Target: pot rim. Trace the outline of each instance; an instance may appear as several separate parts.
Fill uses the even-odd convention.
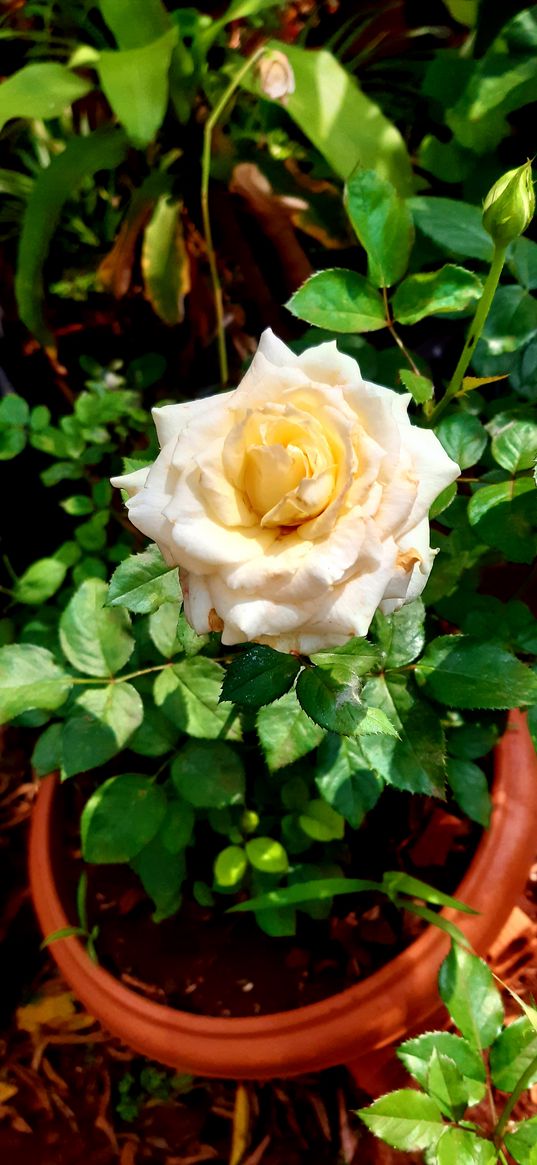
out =
[[[200,1042],[200,1058],[206,1064],[210,1046],[225,1040],[225,1063],[233,1057],[232,1044],[241,1044],[248,1060],[255,1060],[255,1051],[247,1051],[248,1042],[267,1043],[265,1062],[277,1065],[295,1059],[302,1065],[301,1036],[315,1042],[321,1067],[342,1062],[341,1054],[319,1046],[322,1029],[328,1038],[338,1026],[340,1040],[355,1048],[358,1035],[367,1035],[355,1018],[366,1008],[372,1011],[368,1028],[377,1032],[375,1046],[385,1046],[431,1011],[431,974],[436,1007],[436,972],[450,944],[445,934],[431,924],[409,947],[367,978],[326,999],[293,1010],[249,1017],[213,1017],[184,1012],[141,996],[102,967],[93,964],[77,936],[57,940],[50,949],[61,970],[91,1011],[88,993],[106,999],[112,1019],[104,1024],[119,1035],[120,1019],[128,1017],[168,1032],[168,1042],[186,1037]],[[525,883],[526,873],[533,859],[537,829],[537,762],[523,713],[510,712],[507,729],[496,748],[491,829],[484,832],[468,869],[454,894],[481,913],[461,916],[454,909],[442,909],[441,915],[456,922],[477,951],[484,952],[501,929]],[[30,880],[35,910],[44,935],[70,925],[53,878],[50,856],[54,798],[59,785],[56,773],[44,778],[33,814],[30,835]],[[284,1061],[277,1047],[278,1040],[286,1042]],[[81,981],[88,984],[86,991],[78,986]],[[269,1067],[258,1075],[272,1074]]]

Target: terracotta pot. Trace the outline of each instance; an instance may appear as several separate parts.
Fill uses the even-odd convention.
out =
[[[435,977],[448,948],[448,940],[436,927],[430,927],[406,950],[367,979],[329,999],[295,1010],[262,1017],[234,1018],[205,1017],[182,1012],[141,997],[89,959],[81,942],[75,936],[55,942],[50,949],[67,983],[93,1016],[134,1050],[172,1067],[204,1076],[258,1080],[315,1071],[339,1064],[347,1064],[362,1085],[365,1080],[372,1094],[387,1078],[375,1080],[378,1062],[385,1060],[390,1046],[429,1023],[439,1008]],[[508,728],[495,753],[494,805],[491,829],[484,834],[472,862],[457,891],[457,897],[481,912],[474,916],[446,915],[456,919],[478,952],[485,953],[504,924],[522,890],[537,847],[537,761],[523,715],[515,711],[509,716]],[[44,779],[34,811],[30,842],[30,877],[34,906],[45,936],[69,924],[53,878],[54,810],[57,782],[54,776]]]

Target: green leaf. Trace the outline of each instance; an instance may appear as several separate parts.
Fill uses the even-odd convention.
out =
[[[112,32],[118,45],[122,49],[139,48],[164,34],[170,26],[170,18],[161,0],[99,0],[102,17]]]
[[[473,760],[485,756],[493,749],[499,738],[499,727],[497,723],[488,723],[482,720],[477,721],[450,728],[448,740],[448,751],[453,757],[465,760]]]
[[[179,735],[179,731],[162,712],[150,705],[145,705],[143,721],[134,733],[129,742],[129,748],[139,754],[146,756],[161,756],[172,750],[175,746]]]
[[[497,1150],[492,1142],[476,1136],[474,1132],[464,1129],[450,1127],[444,1132],[437,1146],[436,1152],[438,1165],[495,1165],[497,1159]]]
[[[527,476],[491,485],[483,485],[478,488],[470,500],[468,507],[468,519],[481,541],[501,550],[511,561],[531,563],[537,550],[537,492],[534,481]]]
[[[355,637],[342,646],[320,651],[311,655],[311,660],[314,665],[322,670],[330,672],[334,679],[342,683],[351,683],[358,676],[365,675],[375,667],[379,659],[378,649],[364,638]]]
[[[479,913],[458,899],[431,886],[427,883],[403,871],[386,871],[383,877],[383,888],[391,899],[402,893],[414,897],[420,898],[430,904],[450,907],[470,915]]]
[[[402,324],[413,324],[428,316],[463,311],[481,297],[483,288],[481,280],[474,273],[453,264],[448,264],[436,271],[426,272],[408,276],[398,287],[392,301],[393,317]]]
[[[493,150],[509,131],[509,124],[506,120],[507,114],[535,100],[537,96],[537,63],[534,53],[526,56],[521,54],[514,56],[491,49],[482,59],[475,62],[468,83],[456,102],[446,113],[446,121],[460,145],[481,155]]]
[[[405,388],[411,393],[413,398],[416,403],[421,404],[432,399],[434,392],[434,386],[432,380],[422,375],[416,373],[408,369],[401,369],[399,372],[399,377]]]
[[[247,707],[259,708],[274,701],[286,693],[291,687],[301,667],[301,663],[292,655],[285,654],[263,645],[254,645],[247,648],[234,658],[226,672],[222,687],[222,698]]]
[[[388,783],[409,791],[435,795],[442,791],[444,784],[444,737],[440,719],[432,707],[415,696],[411,690],[406,688],[404,676],[378,676],[368,681],[363,692],[364,702],[380,708],[386,713],[399,734],[397,739],[384,736],[359,738],[362,748],[368,762]]]
[[[285,110],[341,179],[346,180],[358,166],[375,171],[383,178],[391,181],[401,194],[406,195],[412,191],[412,170],[406,147],[399,131],[383,114],[378,105],[362,92],[355,79],[329,51],[307,49],[273,40],[268,43],[268,49],[283,52],[291,65],[295,85],[294,92],[286,95]]]
[[[81,183],[100,170],[115,169],[121,162],[127,150],[127,140],[120,130],[106,128],[83,136],[71,137],[63,152],[53,157],[47,168],[40,171],[28,200],[19,246],[15,286],[18,309],[22,321],[42,344],[54,350],[53,338],[43,319],[44,290],[43,279],[43,267],[53,235],[60,218],[64,204]]]
[[[117,567],[112,576],[108,592],[107,606],[122,606],[136,613],[150,613],[156,611],[163,602],[176,602],[178,618],[181,595],[177,568],[167,565],[158,547],[153,544],[141,553],[129,556]]]
[[[0,399],[0,425],[19,426],[24,426],[28,423],[30,412],[28,404],[24,398],[13,392],[9,392]]]
[[[382,890],[379,883],[366,880],[335,877],[297,883],[285,887],[281,887],[251,899],[236,904],[229,909],[229,913],[238,913],[263,911],[275,908],[282,908],[330,899],[338,895]]]
[[[54,711],[64,703],[72,687],[72,679],[57,664],[52,654],[46,649],[26,643],[8,645],[0,649],[0,723],[4,723],[26,711],[36,709],[48,711]]]
[[[67,570],[67,566],[56,558],[44,558],[36,561],[19,577],[14,585],[13,591],[16,601],[23,604],[39,606],[50,598],[59,588],[64,580]]]
[[[256,869],[264,873],[275,874],[283,874],[287,872],[289,865],[287,854],[280,842],[269,837],[256,837],[246,843],[246,854],[249,862]]]
[[[308,753],[319,744],[324,735],[324,731],[308,717],[299,704],[294,691],[287,694],[271,705],[263,708],[259,711],[256,720],[256,726],[262,750],[269,769],[275,771],[293,762]]]
[[[164,601],[149,617],[148,625],[150,638],[157,649],[167,660],[182,651],[182,645],[178,636],[179,608],[177,601]]]
[[[348,333],[373,331],[386,327],[386,313],[381,295],[362,275],[350,270],[335,268],[314,273],[293,295],[286,306],[293,315],[319,327],[338,332]]]
[[[92,501],[89,497],[82,495],[75,495],[59,503],[61,507],[66,513],[72,516],[77,516],[86,515],[92,513],[94,508]]]
[[[79,587],[65,609],[60,619],[60,640],[62,648],[70,663],[78,670],[91,676],[106,677],[120,670],[130,657],[135,643],[129,632],[130,619],[126,609],[112,610],[104,606],[108,589],[106,583],[99,579],[87,579]]]
[[[169,851],[163,844],[160,829],[144,848],[132,858],[130,863],[140,878],[146,892],[154,902],[155,910],[152,916],[154,922],[158,923],[176,913],[181,904],[181,890],[186,874],[185,862],[182,853],[172,857]]]
[[[490,1050],[490,1069],[493,1082],[496,1087],[506,1092],[513,1092],[521,1076],[525,1074],[530,1065],[537,1057],[537,1033],[526,1016],[521,1016],[501,1031]],[[535,1072],[527,1084],[528,1088],[537,1081],[537,1066]]]
[[[528,290],[537,289],[537,244],[529,239],[521,236],[511,244],[508,254],[508,266],[519,283]]]
[[[405,605],[392,616],[385,616],[379,611],[375,614],[371,630],[381,649],[381,658],[383,669],[398,668],[414,661],[421,652],[425,642],[425,606],[419,598]]]
[[[514,1132],[505,1133],[504,1142],[506,1147],[515,1160],[520,1165],[534,1165],[531,1161],[530,1156],[537,1145],[537,1115],[519,1123]]]
[[[192,839],[195,825],[195,814],[191,807],[186,802],[172,801],[168,805],[165,819],[159,831],[159,837],[169,853],[176,854],[185,849]]]
[[[304,833],[314,841],[326,842],[343,839],[345,829],[345,821],[342,815],[321,799],[315,799],[309,801],[299,815],[298,822]]]
[[[494,358],[517,351],[533,337],[537,329],[537,301],[519,285],[501,285],[496,292],[475,354],[474,365],[478,372],[487,374],[493,371],[506,372],[505,360],[499,364],[497,360],[493,367],[481,368],[479,358],[485,356]]]
[[[440,968],[438,984],[440,995],[457,1027],[472,1046],[479,1050],[486,1048],[496,1039],[502,1026],[504,1011],[500,994],[495,985],[491,971],[485,962],[454,943],[449,954]]]
[[[429,1096],[413,1090],[401,1089],[381,1097],[366,1108],[358,1110],[358,1114],[367,1127],[380,1139],[394,1148],[409,1151],[415,1151],[435,1147],[445,1127],[440,1110],[436,1104]]]
[[[152,142],[163,121],[168,102],[169,92],[168,74],[174,46],[177,40],[177,29],[173,27],[156,39],[140,47],[116,51],[101,51],[95,65],[99,75],[102,89],[114,112],[125,129],[133,145],[143,148]]]
[[[349,178],[345,193],[345,203],[350,220],[360,242],[366,251],[368,258],[368,278],[376,287],[389,287],[400,280],[405,273],[414,239],[412,214],[391,183],[372,170],[357,169]]]
[[[53,62],[35,62],[27,65],[4,80],[0,91],[0,131],[6,123],[11,118],[50,119],[61,115],[66,108],[92,90],[92,84],[83,79],[62,64]]]
[[[523,470],[532,468],[537,457],[537,421],[530,419],[507,419],[505,424],[494,433],[491,450],[494,458],[504,469],[513,474]]]
[[[123,749],[132,735],[142,722],[144,715],[143,701],[137,691],[130,683],[114,683],[101,688],[88,689],[78,696],[69,717],[64,724],[61,743],[62,763],[62,774],[67,777],[95,768],[104,763]]]
[[[537,676],[511,654],[495,643],[483,643],[466,636],[442,636],[429,644],[422,658],[416,666],[415,673],[418,682],[424,685],[427,693],[440,703],[452,707],[506,709],[532,703],[537,700]]]
[[[38,739],[32,755],[32,766],[37,776],[45,776],[59,769],[62,761],[61,740],[63,725],[59,723],[55,723],[48,726]]]
[[[165,816],[167,803],[164,791],[149,778],[143,775],[130,773],[110,778],[97,788],[84,807],[81,818],[81,835],[84,860],[100,864],[128,862],[138,854],[156,834]]]
[[[487,828],[490,824],[492,804],[487,781],[483,772],[479,767],[468,760],[449,758],[447,764],[447,779],[456,801],[461,809],[470,819]]]
[[[231,746],[221,742],[189,741],[180,751],[172,762],[171,769],[172,780],[181,797],[196,808],[211,809],[219,809],[234,805],[243,804],[245,796],[245,772],[241,759]]]
[[[466,1102],[470,1106],[478,1103],[484,1097],[486,1090],[486,1074],[482,1058],[466,1040],[452,1033],[442,1032],[429,1032],[405,1041],[397,1050],[397,1055],[407,1069],[422,1086],[426,1087],[430,1060],[434,1051],[450,1058],[457,1066],[464,1081]]]
[[[214,864],[214,878],[217,885],[229,889],[238,887],[242,880],[248,866],[248,861],[244,849],[235,845],[227,847],[218,854]]]
[[[492,241],[482,224],[482,212],[479,208],[457,199],[452,199],[427,196],[411,197],[407,203],[412,212],[415,224],[419,231],[434,242],[442,251],[449,255],[459,256],[465,259],[479,259],[489,263],[492,259],[493,247]]]
[[[436,1102],[444,1115],[450,1120],[457,1121],[461,1119],[467,1107],[467,1093],[464,1080],[455,1062],[447,1055],[434,1048],[432,1054],[427,1077],[427,1092]]]
[[[196,738],[216,739],[220,736],[233,710],[233,705],[219,702],[224,670],[219,664],[212,660],[198,656],[183,660],[164,670],[157,676],[154,688],[155,702],[180,730]],[[231,739],[240,739],[240,724],[236,721],[227,725],[226,736]]]
[[[446,452],[463,469],[469,468],[478,462],[487,445],[488,439],[487,431],[477,417],[465,412],[457,412],[443,419],[435,429],[436,434]]]
[[[345,735],[352,735],[367,712],[360,698],[360,684],[358,678],[345,682],[339,682],[330,671],[323,668],[315,667],[304,669],[299,676],[296,687],[296,694],[303,709],[312,720],[323,728]]]
[[[25,429],[14,427],[0,427],[0,461],[10,460],[17,456],[25,447],[27,439]]]
[[[146,296],[161,320],[170,326],[176,325],[184,320],[184,297],[190,289],[190,270],[189,259],[185,244],[182,221],[182,204],[179,200],[172,201],[167,193],[159,198],[144,233],[141,262]]]
[[[358,828],[366,815],[375,805],[382,791],[384,782],[381,777],[367,766],[361,747],[357,740],[329,733],[321,743],[318,751],[315,778],[316,787],[324,800],[354,828]]]

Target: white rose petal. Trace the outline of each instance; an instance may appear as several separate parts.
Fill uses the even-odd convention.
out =
[[[362,380],[357,362],[338,351],[335,343],[323,343],[296,356],[269,330],[263,334],[253,362],[238,388],[220,395],[153,410],[161,451],[153,466],[112,480],[129,493],[127,505],[132,523],[159,544],[167,563],[179,565],[187,619],[199,634],[221,629],[224,645],[256,640],[283,651],[311,652],[347,642],[352,636],[365,635],[377,608],[388,614],[422,593],[435,558],[429,546],[428,510],[435,499],[459,474],[459,467],[448,457],[432,431],[411,426],[407,413],[410,397]]]

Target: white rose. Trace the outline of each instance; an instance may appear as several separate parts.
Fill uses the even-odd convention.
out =
[[[356,361],[338,351],[335,342],[322,344],[296,356],[267,329],[250,368],[237,389],[208,398],[153,410],[161,451],[153,465],[112,480],[130,494],[127,504],[131,522],[158,544],[167,562],[179,565],[187,619],[199,634],[221,629],[224,645],[252,641],[307,654],[366,634],[376,609],[389,614],[422,593],[435,557],[429,546],[428,510],[438,495],[460,472],[431,431],[411,426],[407,413],[410,397],[362,380]]]

